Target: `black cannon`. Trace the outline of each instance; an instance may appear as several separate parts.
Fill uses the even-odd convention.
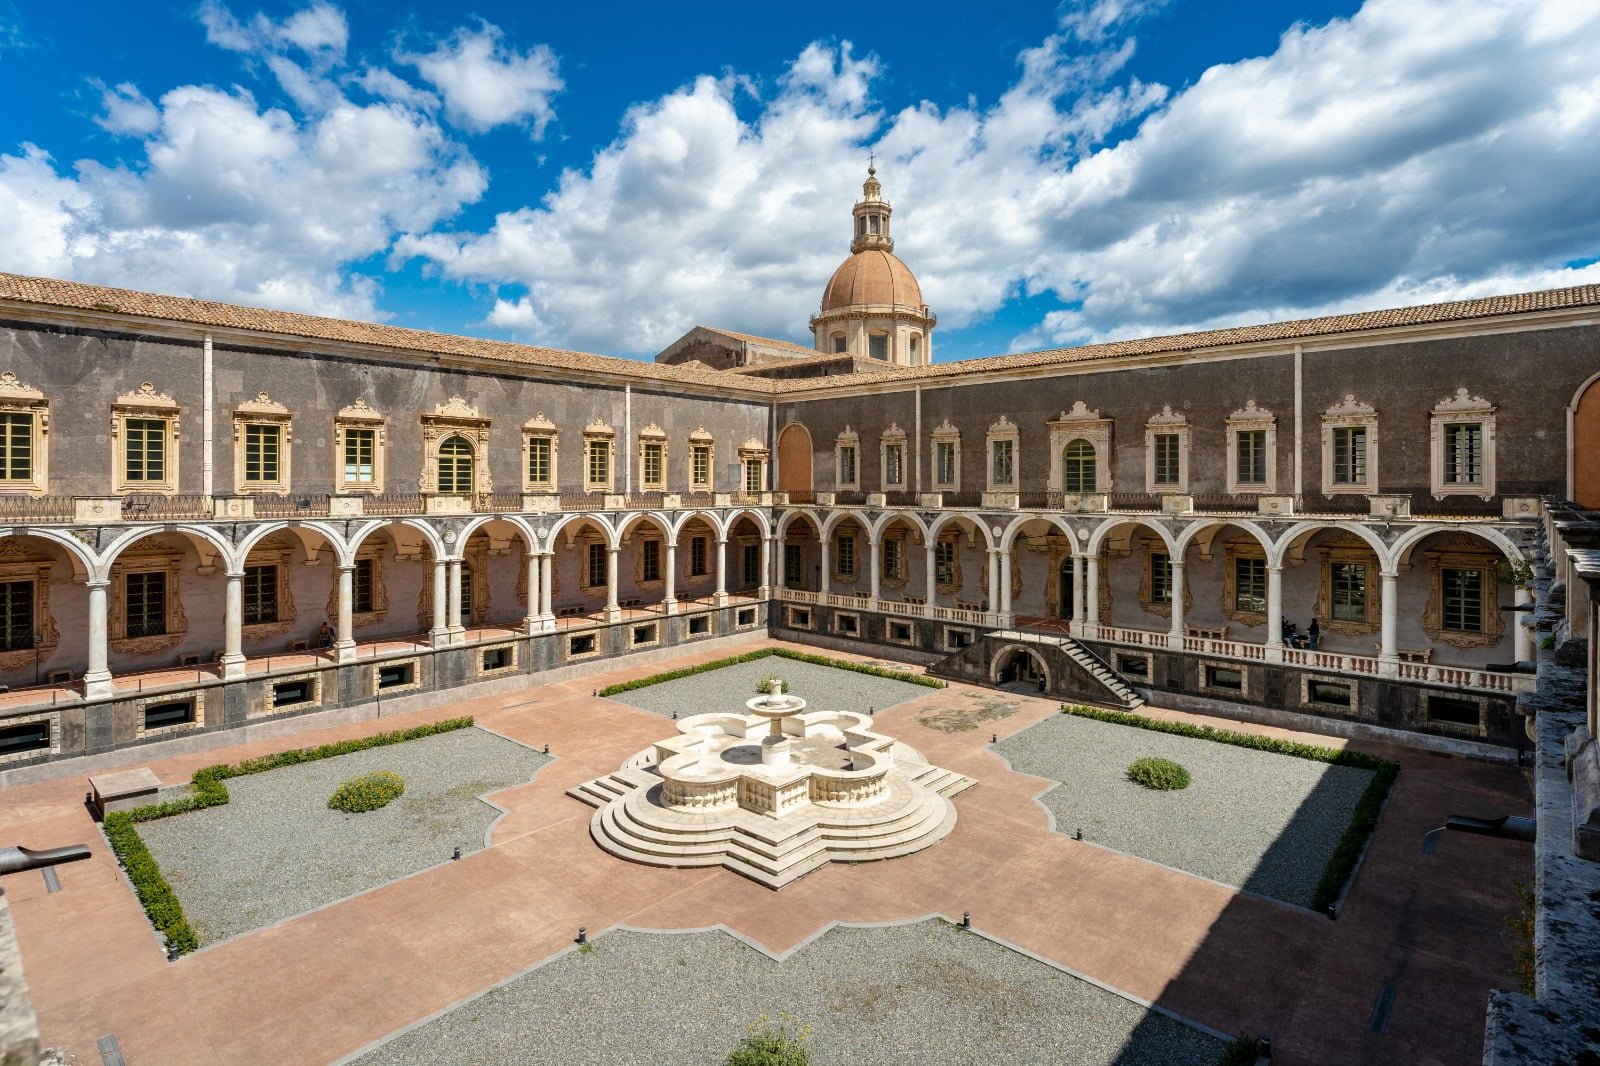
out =
[[[78,844],[52,849],[31,849],[20,846],[0,849],[0,875],[39,869],[90,858],[91,854],[88,845]]]

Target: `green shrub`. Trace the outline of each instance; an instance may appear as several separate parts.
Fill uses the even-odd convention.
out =
[[[808,1066],[812,1062],[809,1027],[784,1014],[775,1023],[764,1017],[748,1027],[746,1035],[728,1056],[725,1062],[726,1066]]]
[[[1188,787],[1191,779],[1187,770],[1179,764],[1167,759],[1156,757],[1148,757],[1137,760],[1128,767],[1127,776],[1132,781],[1146,788],[1154,790],[1180,790]]]
[[[1242,1034],[1236,1037],[1225,1046],[1219,1066],[1255,1066],[1263,1051],[1261,1038]]]
[[[184,917],[182,907],[138,833],[135,824],[228,803],[231,796],[223,780],[470,727],[475,719],[465,716],[419,726],[264,756],[234,764],[218,764],[202,768],[192,775],[190,794],[176,799],[106,815],[103,826],[109,844],[123,866],[152,925],[163,934],[180,955],[198,948],[197,935]]]
[[[1544,650],[1553,650],[1556,646],[1556,637],[1552,634],[1547,634],[1540,638],[1540,648]]]
[[[659,673],[611,685],[599,690],[598,696],[608,697],[670,681],[706,673],[726,667],[771,657],[776,657],[885,678],[936,689],[945,688],[945,682],[925,675],[887,669],[866,664],[780,648],[764,648],[758,650]]]
[[[789,691],[789,683],[782,679],[775,676],[763,680],[756,686],[755,691],[758,695],[770,694],[774,681],[778,684],[779,694],[787,694]]]
[[[329,808],[349,813],[362,813],[380,809],[403,794],[405,787],[404,780],[399,774],[388,771],[374,771],[346,781],[335,790],[328,802]]]
[[[1393,762],[1361,752],[1335,749],[1275,738],[1218,729],[1208,726],[1158,720],[1135,714],[1078,706],[1062,706],[1063,713],[1109,723],[1199,739],[1336,765],[1350,766],[1371,771],[1374,775],[1355,807],[1349,823],[1329,858],[1312,898],[1311,909],[1324,911],[1335,902],[1360,859],[1368,839],[1375,828],[1384,803],[1400,768]]]

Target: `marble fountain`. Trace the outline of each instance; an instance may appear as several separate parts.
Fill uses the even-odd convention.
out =
[[[667,867],[724,866],[775,890],[831,861],[870,861],[913,853],[937,843],[953,830],[957,815],[951,797],[976,783],[973,779],[929,764],[912,748],[874,729],[870,717],[847,711],[807,711],[807,700],[783,693],[781,682],[774,681],[767,691],[746,702],[746,713],[711,712],[674,721],[679,733],[634,755],[617,771],[571,789],[568,794],[598,808],[591,820],[591,836],[607,852],[637,863]]]

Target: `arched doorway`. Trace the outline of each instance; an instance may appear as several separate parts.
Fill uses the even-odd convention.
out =
[[[1013,647],[1002,651],[996,665],[994,680],[998,687],[1018,691],[1036,692],[1044,689],[1048,683],[1048,676],[1041,658],[1027,649]]]
[[[780,434],[778,444],[778,491],[797,493],[812,491],[812,439],[806,427],[799,423],[790,423]]]
[[[1574,502],[1585,508],[1600,508],[1600,375],[1596,375],[1580,390],[1571,407],[1571,494]]]
[[[1074,558],[1070,555],[1066,555],[1059,561],[1058,576],[1057,618],[1070,621],[1074,616],[1075,593],[1074,580]]]

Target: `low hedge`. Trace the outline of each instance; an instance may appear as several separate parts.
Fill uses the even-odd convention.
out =
[[[122,864],[152,925],[165,935],[169,944],[179,955],[193,952],[198,946],[197,936],[187,921],[178,900],[137,831],[135,824],[229,803],[230,796],[223,780],[471,727],[475,721],[470,715],[414,727],[254,758],[235,764],[218,764],[202,768],[193,774],[189,796],[105,815],[103,827],[111,848]]]
[[[776,657],[885,678],[941,690],[946,684],[942,681],[925,675],[887,669],[866,664],[780,648],[764,648],[755,651],[713,660],[693,666],[675,669],[608,686],[599,690],[598,696],[607,697],[666,682],[710,672],[725,667],[772,657]]]
[[[1167,759],[1156,757],[1140,758],[1130,765],[1126,776],[1135,783],[1152,790],[1168,791],[1186,789],[1191,782],[1190,774],[1182,765]]]
[[[405,785],[402,776],[391,771],[375,771],[351,779],[341,784],[330,797],[327,807],[347,813],[363,813],[381,809],[404,793]]]
[[[1184,723],[1163,721],[1129,713],[1079,706],[1062,706],[1063,713],[1109,723],[1216,742],[1335,765],[1348,766],[1372,771],[1373,777],[1357,802],[1350,821],[1328,860],[1313,896],[1311,909],[1324,911],[1335,902],[1359,860],[1367,840],[1375,829],[1385,800],[1400,770],[1397,764],[1369,754]]]

